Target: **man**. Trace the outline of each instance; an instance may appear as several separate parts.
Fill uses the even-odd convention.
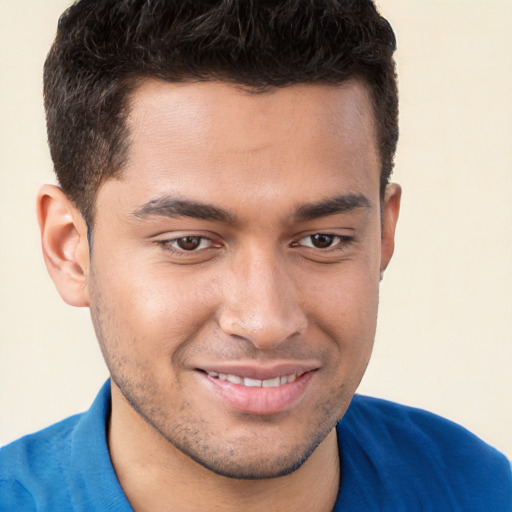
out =
[[[391,258],[401,190],[389,181],[398,133],[393,31],[369,1],[237,2],[82,0],[66,11],[45,67],[45,96],[50,146],[60,187],[43,186],[37,202],[45,262],[62,298],[71,305],[89,307],[99,343],[111,375],[90,410],[7,446],[1,454],[1,510],[307,510],[511,510],[512,480],[507,459],[461,428],[428,413],[354,395],[369,360],[375,332],[379,281]]]

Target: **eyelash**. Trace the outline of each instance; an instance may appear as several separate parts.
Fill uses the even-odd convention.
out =
[[[188,235],[171,239],[155,241],[156,243],[166,251],[174,255],[181,257],[187,257],[194,256],[203,251],[210,249],[223,247],[221,244],[217,244],[207,237],[196,235]],[[301,246],[309,251],[319,251],[323,253],[346,250],[350,245],[354,243],[355,238],[351,236],[328,233],[317,232],[303,237],[291,243],[289,247],[301,247],[300,242],[306,239],[311,239],[315,236],[333,237],[333,243],[327,247],[323,248],[305,245]],[[180,241],[188,238],[192,239],[195,238],[200,240],[199,246],[195,249],[189,250],[177,248],[172,245]],[[209,246],[201,248],[201,245],[206,241],[210,241]]]
[[[219,244],[215,244],[212,240],[207,237],[196,235],[189,235],[185,236],[169,239],[165,240],[159,240],[155,242],[166,251],[178,256],[182,257],[186,257],[196,255],[200,252],[206,250],[217,247],[218,248],[222,246]],[[200,240],[199,248],[192,250],[187,251],[187,250],[174,247],[173,244],[178,242],[179,240],[183,240],[188,238],[196,238]],[[212,244],[208,247],[200,247],[205,241],[209,241]]]
[[[294,247],[298,247],[300,242],[306,239],[311,239],[316,236],[325,237],[332,237],[334,240],[332,244],[325,248],[303,245],[307,249],[324,252],[335,251],[342,251],[348,248],[348,246],[354,242],[354,237],[346,235],[342,235],[331,233],[327,233],[317,232],[303,237],[298,240],[298,242],[293,242],[292,245]]]

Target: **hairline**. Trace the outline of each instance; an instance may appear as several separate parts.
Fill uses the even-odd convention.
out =
[[[366,78],[359,73],[353,73],[341,81],[327,80],[295,81],[277,85],[271,84],[253,85],[239,81],[233,80],[226,76],[220,75],[199,76],[187,75],[180,77],[167,78],[148,74],[138,74],[127,77],[120,81],[119,90],[126,90],[123,97],[124,113],[120,119],[120,126],[122,133],[121,163],[114,169],[106,169],[94,190],[92,205],[89,209],[87,219],[83,211],[79,211],[86,221],[89,232],[94,226],[97,196],[101,188],[107,181],[115,179],[122,179],[123,172],[128,161],[131,146],[132,134],[129,125],[129,120],[133,106],[133,97],[147,82],[154,81],[171,84],[189,84],[214,83],[225,84],[251,95],[267,94],[280,89],[304,85],[321,85],[337,87],[342,87],[351,82],[358,82],[364,87],[369,97],[369,106],[372,118],[373,135],[380,167],[379,183],[384,172],[384,165],[379,147],[379,131],[377,111],[377,99],[371,86]],[[379,197],[381,205],[384,197],[385,187],[379,186]]]

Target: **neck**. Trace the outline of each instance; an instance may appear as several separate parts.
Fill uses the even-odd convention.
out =
[[[336,434],[334,428],[301,467],[289,475],[271,479],[249,480],[239,480],[218,475],[198,464],[178,450],[142,419],[113,389],[112,412],[108,435],[109,449],[113,465],[122,488],[135,512],[158,512],[179,510],[183,512],[202,510],[221,510],[227,512],[286,511],[327,512],[332,510],[338,493],[340,473]]]

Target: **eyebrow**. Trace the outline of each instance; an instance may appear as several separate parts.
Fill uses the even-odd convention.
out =
[[[373,208],[371,203],[366,196],[359,194],[348,194],[338,196],[317,202],[304,204],[297,208],[295,214],[296,221],[306,221],[337,214],[349,212],[361,208],[371,211]]]
[[[164,196],[149,201],[133,212],[133,216],[143,219],[151,216],[176,217],[187,217],[196,219],[234,224],[238,223],[237,217],[230,212],[220,207],[205,203],[168,196]],[[297,207],[294,214],[295,220],[300,222],[352,211],[359,208],[372,209],[371,203],[363,194],[346,194],[311,203],[306,203]]]
[[[151,216],[178,217],[187,217],[211,221],[218,221],[230,224],[234,224],[238,221],[235,216],[223,208],[199,202],[177,198],[170,196],[166,196],[159,198],[150,200],[132,213],[135,217],[144,218]]]

